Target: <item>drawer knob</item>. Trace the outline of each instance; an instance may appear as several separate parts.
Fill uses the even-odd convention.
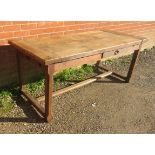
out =
[[[114,53],[114,55],[117,55],[119,52],[119,50],[116,50]]]

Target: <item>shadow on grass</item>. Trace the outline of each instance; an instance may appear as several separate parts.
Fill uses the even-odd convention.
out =
[[[14,123],[18,122],[33,123],[45,123],[45,119],[39,115],[32,105],[26,101],[20,96],[19,95],[16,97],[14,97],[15,103],[16,101],[17,106],[19,106],[19,108],[23,110],[23,113],[27,116],[25,117],[0,117],[0,122],[6,123],[10,122],[14,122]]]

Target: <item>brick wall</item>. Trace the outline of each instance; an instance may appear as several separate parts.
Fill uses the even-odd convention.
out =
[[[155,21],[145,22],[138,21],[138,22],[127,21],[123,22],[119,21],[115,22],[113,21],[107,22],[108,21],[100,22],[91,22],[71,21],[43,22],[32,22],[24,21],[20,22],[14,21],[0,21],[0,86],[4,86],[11,83],[16,81],[17,77],[16,68],[16,64],[15,51],[7,43],[8,39],[18,39],[37,38],[46,36],[50,35],[54,36],[58,35],[62,35],[62,36],[66,34],[82,32],[83,31],[87,31],[99,29],[105,29],[117,31],[129,34],[145,37],[149,39],[149,41],[148,42],[144,44],[143,49],[146,48],[150,48],[155,45]],[[27,65],[26,68],[32,68]],[[33,69],[31,72],[33,76]]]

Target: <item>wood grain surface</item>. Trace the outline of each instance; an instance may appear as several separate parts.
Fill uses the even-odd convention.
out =
[[[12,45],[24,54],[29,56],[43,64],[48,65],[60,62],[62,62],[79,58],[92,55],[101,53],[106,52],[113,49],[119,48],[123,48],[127,46],[132,46],[139,45],[142,40],[141,38],[123,34],[110,32],[111,31],[90,31],[88,32],[84,32],[72,35],[68,35],[61,37],[57,38],[47,37],[38,39],[16,40],[9,40],[9,43]]]

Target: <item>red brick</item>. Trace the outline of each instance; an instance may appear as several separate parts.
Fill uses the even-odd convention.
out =
[[[76,25],[76,22],[74,21],[64,21],[64,26],[65,26],[68,25],[66,26],[71,25]]]
[[[56,26],[60,27],[58,26],[63,26],[64,22],[51,22],[51,27],[58,27]]]
[[[12,25],[12,22],[10,21],[0,21],[0,26],[3,25],[1,26],[8,25]]]
[[[28,36],[22,37],[22,39],[34,39],[38,37],[35,35],[32,35]]]
[[[34,29],[36,30],[31,30],[30,33],[30,35],[35,35],[39,34],[46,33],[45,30],[47,29]]]
[[[21,25],[21,30],[30,30],[38,28],[37,27],[37,25],[35,24],[23,24],[25,25]]]
[[[52,26],[52,23],[50,22],[41,22],[37,24],[37,28],[47,28]]]
[[[55,21],[51,22],[38,22],[37,25],[38,28],[43,28],[56,27],[63,26],[63,23],[65,22],[60,22]]]
[[[3,32],[1,33],[0,34],[0,39],[4,39],[13,37],[13,33],[11,32]]]
[[[56,32],[61,32],[69,29],[66,27],[53,27],[53,28],[39,29],[34,30],[30,31],[30,34],[33,35],[42,34]]]
[[[60,32],[68,30],[68,27],[55,27],[50,29],[54,32]]]
[[[14,32],[13,36],[16,37],[28,36],[29,35],[29,31],[16,31],[18,32]]]
[[[80,26],[79,25],[76,25],[72,26],[66,26],[66,29],[69,30],[76,30],[80,29]]]
[[[28,23],[32,24],[33,23],[34,24],[35,22],[35,24],[40,22],[38,21],[28,21]]]
[[[27,24],[29,22],[25,21],[14,21],[11,23],[16,24]]]
[[[94,28],[98,26],[99,23],[91,23],[87,24],[79,25],[80,26],[80,30],[81,29]]]
[[[92,23],[92,21],[75,21],[76,24],[85,24]]]
[[[4,26],[3,29],[5,31],[16,31],[20,30],[20,25],[12,25],[10,26]]]
[[[3,27],[0,27],[0,32],[4,31],[3,30]]]
[[[64,24],[64,22],[62,21],[57,21],[56,24],[56,26],[63,26]]]

